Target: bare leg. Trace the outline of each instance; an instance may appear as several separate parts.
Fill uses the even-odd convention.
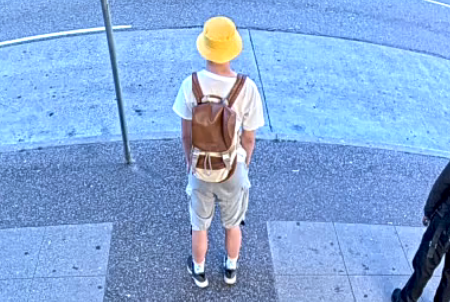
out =
[[[205,259],[208,246],[208,242],[207,231],[192,231],[192,252],[193,260],[198,264],[202,263]]]
[[[226,249],[228,253],[228,257],[232,259],[237,259],[239,256],[240,249],[241,247],[242,235],[240,227],[239,226],[230,229],[226,229],[226,237],[225,239]]]

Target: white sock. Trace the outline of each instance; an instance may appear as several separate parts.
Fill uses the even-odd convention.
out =
[[[232,270],[236,270],[237,266],[237,262],[238,258],[235,258],[233,259],[228,256],[227,257],[226,266],[227,268]]]
[[[193,259],[194,265],[194,270],[196,274],[199,274],[204,272],[205,262],[205,261],[204,259],[202,263],[196,263],[195,259],[194,261]]]

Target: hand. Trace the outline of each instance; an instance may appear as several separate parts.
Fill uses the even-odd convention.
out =
[[[422,220],[422,224],[426,227],[429,225],[430,221],[428,217],[426,216],[424,216]]]

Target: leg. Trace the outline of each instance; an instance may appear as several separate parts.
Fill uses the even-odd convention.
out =
[[[226,284],[231,285],[235,284],[237,279],[237,262],[241,246],[242,239],[242,235],[241,231],[240,226],[236,226],[238,227],[226,228],[226,236],[225,241],[227,253],[227,256],[224,257],[224,280]]]
[[[449,302],[450,300],[450,256],[448,252],[447,252],[445,256],[445,263],[444,268],[442,274],[441,280],[434,299],[435,302]]]
[[[248,189],[240,189],[235,198],[228,201],[222,201],[219,203],[221,207],[222,221],[223,227],[226,229],[225,244],[229,259],[238,259],[240,250],[242,243],[242,239],[241,224],[244,220],[245,216],[248,206]]]
[[[189,256],[187,260],[187,269],[191,276],[197,286],[201,288],[205,288],[209,285],[209,281],[206,277],[205,270],[205,257],[207,249],[207,231],[205,230],[200,231],[192,230],[192,256]]]
[[[192,252],[193,260],[198,264],[203,263],[205,259],[207,251],[208,245],[207,231],[206,230],[198,231],[194,231],[193,229],[192,234]]]
[[[237,226],[232,228],[226,229],[225,243],[227,252],[228,253],[228,257],[232,259],[236,259],[239,257],[240,247],[241,249],[242,235],[240,227],[241,226]]]
[[[443,255],[443,244],[440,242],[432,258],[428,257],[429,246],[438,226],[442,221],[440,218],[436,217],[431,223],[423,236],[421,243],[413,261],[413,266],[414,270],[413,274],[401,292],[401,298],[399,302],[415,302],[419,300],[427,283],[432,276],[435,269],[439,264]],[[441,239],[447,236],[441,235]]]
[[[207,191],[209,190],[204,190],[192,189],[190,208],[191,224],[192,255],[187,258],[187,268],[197,286],[201,288],[208,287],[209,283],[205,273],[205,257],[207,252],[208,244],[207,231],[210,226],[212,218],[214,214],[214,207],[215,203],[212,194]]]
[[[413,267],[414,271],[413,274],[401,292],[401,301],[397,302],[417,302],[421,296],[426,285],[431,277],[433,273],[434,267],[433,269],[429,262],[430,259],[427,259],[428,245],[421,244],[414,258],[413,263]]]
[[[191,197],[190,211],[192,232],[192,255],[193,259],[197,264],[201,264],[205,259],[208,247],[208,238],[207,231],[211,224],[212,219],[214,215],[215,203],[215,197],[207,190],[193,189]]]
[[[235,175],[227,182],[223,183],[217,191],[217,195],[219,202],[221,213],[222,224],[226,231],[225,244],[227,252],[227,255],[224,259],[224,282],[230,285],[235,284],[237,279],[237,262],[242,242],[242,233],[240,227],[244,220],[248,206],[248,197],[249,189],[246,185],[248,181],[248,177],[244,169],[244,165],[239,162]]]

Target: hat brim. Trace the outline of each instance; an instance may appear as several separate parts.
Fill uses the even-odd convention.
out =
[[[241,36],[237,33],[232,41],[230,41],[229,46],[225,49],[214,49],[208,46],[206,42],[206,38],[202,32],[197,39],[197,48],[201,56],[205,59],[219,64],[224,63],[231,61],[240,55],[243,48],[243,44]]]

